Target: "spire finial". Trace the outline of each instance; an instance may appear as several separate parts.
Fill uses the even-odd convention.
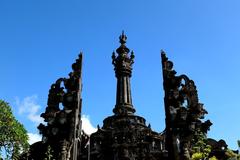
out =
[[[124,30],[123,30],[121,35],[119,36],[119,40],[121,41],[119,41],[122,45],[126,43],[127,37],[124,33]]]
[[[126,44],[127,37],[124,32],[123,30],[122,33],[119,37],[119,41],[121,44],[121,46],[115,51],[120,55],[127,55],[128,54],[130,50],[126,47],[125,42]]]

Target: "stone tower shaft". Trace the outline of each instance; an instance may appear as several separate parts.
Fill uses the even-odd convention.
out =
[[[119,37],[121,45],[120,46],[116,51],[119,54],[116,56],[114,51],[112,57],[112,62],[114,66],[115,74],[117,81],[116,100],[116,104],[114,110],[113,108],[113,112],[117,115],[129,115],[134,114],[135,110],[132,104],[131,87],[130,83],[130,79],[132,72],[132,65],[134,62],[134,55],[133,51],[129,57],[129,50],[125,45],[127,37],[125,36],[124,31],[120,37]]]

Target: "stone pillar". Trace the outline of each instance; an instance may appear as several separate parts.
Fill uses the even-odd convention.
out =
[[[122,33],[123,34],[119,37],[121,45],[116,51],[118,54],[116,57],[114,52],[112,56],[112,57],[115,73],[115,75],[117,79],[117,84],[116,99],[116,103],[115,107],[112,111],[117,115],[128,114],[132,114],[136,111],[135,110],[132,104],[131,90],[130,79],[132,72],[132,67],[134,56],[133,51],[129,57],[129,50],[125,45],[127,37]]]

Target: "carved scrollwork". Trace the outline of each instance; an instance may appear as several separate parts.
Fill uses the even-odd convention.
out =
[[[40,124],[38,128],[43,137],[43,142],[48,144],[54,146],[55,153],[61,153],[59,159],[66,159],[67,153],[69,150],[72,142],[74,138],[73,139],[74,132],[78,133],[81,127],[77,127],[80,121],[80,108],[81,98],[79,94],[81,91],[81,75],[82,59],[82,55],[80,54],[78,59],[72,65],[72,69],[73,71],[69,73],[69,78],[59,78],[51,87],[49,91],[48,98],[47,106],[45,112],[41,114],[47,124],[48,125]]]
[[[180,146],[181,152],[183,157],[186,157],[187,153],[191,146],[190,141],[191,143],[191,138],[199,132],[206,133],[212,123],[208,120],[205,122],[200,121],[202,120],[207,112],[204,108],[202,103],[199,103],[197,90],[193,80],[189,79],[186,75],[175,76],[177,72],[173,69],[173,63],[168,60],[164,51],[162,51],[162,63],[164,84],[165,96],[165,104],[166,116],[167,116],[166,120],[166,124],[167,136],[167,141],[173,146],[168,149],[174,148],[174,143],[174,139],[178,138],[180,142]],[[169,151],[174,153],[179,151],[173,150]]]

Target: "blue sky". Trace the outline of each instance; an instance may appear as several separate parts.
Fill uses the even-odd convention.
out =
[[[154,0],[148,2],[144,0],[100,1],[71,0],[67,2],[62,0],[34,0],[0,0],[0,71],[1,77],[0,82],[0,98],[8,101],[13,108],[15,116],[23,123],[30,133],[37,133],[36,127],[39,121],[38,115],[45,110],[49,87],[55,80],[61,77],[66,77],[71,70],[71,66],[80,51],[84,51],[83,82],[83,112],[95,127],[99,124],[102,125],[102,120],[107,116],[111,115],[115,101],[116,81],[111,60],[111,53],[119,46],[118,37],[123,29],[128,37],[127,46],[134,51],[136,56],[132,80],[132,88],[133,102],[138,114],[146,118],[147,122],[151,123],[153,129],[160,132],[165,128],[164,117],[162,77],[160,55],[160,50],[164,49],[169,57],[175,64],[176,71],[180,74],[187,74],[197,84],[200,102],[204,103],[209,114],[206,118],[213,122],[209,136],[218,140],[224,138],[232,149],[236,149],[240,131],[239,122],[240,108],[239,104],[240,76],[239,72],[240,64],[240,20],[240,0]]]

